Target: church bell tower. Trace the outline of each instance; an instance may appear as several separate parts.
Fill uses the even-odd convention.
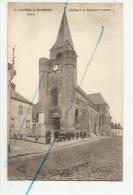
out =
[[[65,9],[64,11],[58,34],[57,39],[55,43],[50,50],[50,59],[44,58],[39,58],[39,76],[40,80],[39,93],[39,112],[42,117],[41,121],[43,121],[46,128],[51,131],[58,130],[69,130],[74,128],[74,107],[73,102],[75,94],[75,88],[77,85],[77,56],[74,47],[69,27]]]

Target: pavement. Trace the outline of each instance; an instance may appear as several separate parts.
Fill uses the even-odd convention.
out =
[[[39,155],[42,153],[43,153],[47,152],[50,146],[50,144],[43,144],[42,142],[38,143],[31,140],[24,140],[12,139],[11,146],[11,152],[9,154],[9,158],[16,158],[20,157],[20,158],[28,156]],[[68,147],[66,148],[79,144],[77,145],[85,143],[92,142],[103,139],[107,139],[109,137],[103,136],[91,136],[93,137],[84,138],[86,139],[82,140],[79,138],[78,140],[74,139],[75,140],[61,142],[55,143],[54,144],[51,150],[56,150],[66,147],[64,148]]]
[[[51,151],[47,159],[44,163],[40,171],[36,180],[47,181],[122,181],[123,173],[123,141],[122,137],[112,137],[100,138],[99,137],[78,142],[70,145],[59,148],[59,144],[57,149]],[[38,171],[40,164],[44,158],[46,153],[46,152],[31,156],[27,155],[28,156],[22,156],[9,159],[8,164],[8,176],[9,180],[32,180]]]

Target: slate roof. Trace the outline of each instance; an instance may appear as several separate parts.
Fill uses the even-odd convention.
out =
[[[92,94],[88,94],[89,99],[93,102],[93,104],[97,105],[102,104],[106,104],[108,106],[107,102],[106,102],[100,93],[96,93]]]
[[[73,40],[72,42],[72,40],[70,31],[69,26],[67,19],[66,12],[64,8],[64,11],[61,23],[59,30],[59,31],[56,42],[51,49],[51,50],[56,48],[61,47],[65,45],[70,45],[73,50],[74,50]]]
[[[84,98],[88,100],[88,102],[92,107],[93,105],[93,103],[84,90],[82,89],[78,86],[77,85],[76,90],[79,94],[80,92],[80,95],[84,96]]]
[[[14,90],[11,94],[11,98],[25,103],[33,105],[33,103],[28,100],[21,95],[15,91]]]

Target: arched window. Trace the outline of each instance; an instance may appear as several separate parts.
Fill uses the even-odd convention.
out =
[[[57,59],[60,59],[62,57],[62,53],[60,52],[58,53],[57,54]]]
[[[76,109],[75,112],[75,117],[78,117],[78,109]]]
[[[53,106],[54,105],[58,105],[58,91],[55,87],[53,90],[52,88],[51,95],[52,99],[51,97],[52,102],[51,100]]]
[[[75,112],[75,121],[78,122],[78,109],[76,109]]]
[[[92,114],[93,114],[91,109],[91,123],[93,118]]]

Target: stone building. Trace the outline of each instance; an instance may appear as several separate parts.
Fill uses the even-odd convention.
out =
[[[121,123],[117,123],[119,124],[111,122],[111,135],[114,136],[123,136],[123,129],[120,124]]]
[[[111,135],[114,136],[123,136],[123,129],[122,128],[116,129],[112,128],[114,129],[111,129]]]
[[[95,106],[95,107],[97,110],[99,114],[99,125],[98,123],[99,129],[99,133],[102,135],[110,135],[111,125],[111,118],[109,110],[109,106],[104,99],[100,93],[96,93],[94,94],[89,94],[88,96]]]
[[[11,94],[10,111],[11,109],[10,118],[10,137],[19,137],[21,138],[25,136],[32,136],[32,108],[33,104],[28,100],[18,93],[16,92],[15,88],[15,84],[11,83]]]
[[[100,134],[105,135],[110,128],[110,124],[109,122],[110,118],[109,111],[109,106],[106,104],[97,104],[94,100],[92,95],[89,95],[84,91],[77,84],[77,55],[73,43],[65,11],[64,11],[56,42],[55,43],[50,50],[50,58],[39,58],[39,99],[38,104],[33,107],[33,119],[38,122],[42,125],[42,133],[50,130],[53,135],[54,130],[67,131],[78,131],[85,130],[88,136],[96,135]],[[103,121],[107,120],[108,122]]]

